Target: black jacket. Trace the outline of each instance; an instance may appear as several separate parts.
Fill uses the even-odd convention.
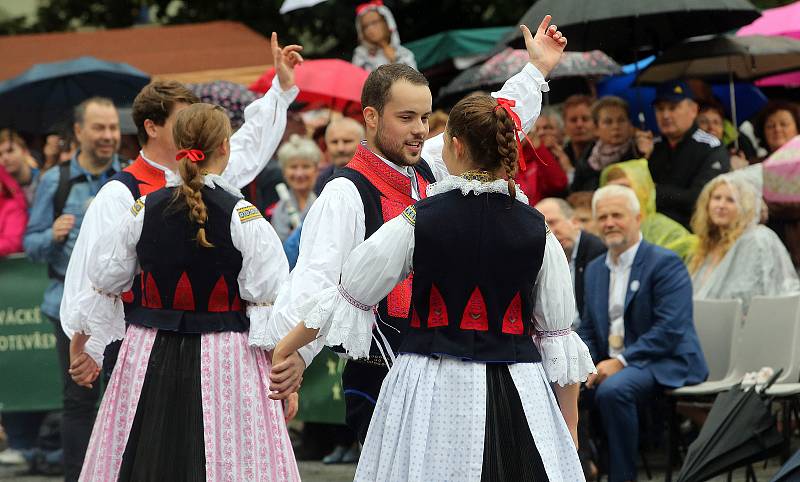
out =
[[[574,174],[572,183],[570,186],[570,192],[587,191],[593,191],[598,189],[600,179],[601,171],[596,171],[589,163],[589,158],[597,141],[593,141],[585,150],[582,155],[574,164]],[[619,161],[624,161],[641,158],[634,146],[620,157]]]
[[[606,253],[607,248],[599,238],[583,230],[582,229],[575,259],[575,280],[574,284],[576,304],[581,319],[583,318],[584,310],[584,271],[586,266],[594,259]]]
[[[717,138],[693,126],[675,147],[671,147],[665,138],[656,142],[649,160],[649,165],[652,177],[656,185],[656,197],[657,211],[666,215],[688,228],[697,198],[705,184],[713,178],[730,170],[729,156],[726,149]]]

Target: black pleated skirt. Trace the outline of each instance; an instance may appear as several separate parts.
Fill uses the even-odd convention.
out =
[[[485,438],[481,482],[549,482],[540,454],[537,449],[526,418],[519,395],[507,365],[503,364],[486,364],[487,386],[487,400]]]
[[[118,480],[122,482],[202,482],[206,480],[200,365],[201,345],[201,335],[159,331],[154,341],[135,416],[123,456]]]

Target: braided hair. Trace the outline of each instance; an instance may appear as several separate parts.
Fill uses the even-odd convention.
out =
[[[479,169],[492,172],[502,167],[507,177],[509,194],[513,199],[516,194],[515,176],[517,172],[519,155],[514,122],[505,109],[500,107],[496,99],[486,94],[475,94],[467,97],[458,102],[451,110],[447,126],[447,135],[460,139],[466,146],[471,160]]]
[[[230,122],[223,108],[219,106],[202,103],[196,103],[180,111],[176,116],[173,128],[173,136],[177,149],[195,149],[203,152],[205,159],[195,163],[188,157],[181,158],[177,169],[184,183],[175,192],[173,201],[188,208],[189,219],[199,227],[196,238],[199,245],[210,249],[214,245],[209,242],[206,235],[205,224],[208,218],[207,209],[201,195],[201,190],[204,184],[201,170],[212,160],[214,152],[231,136],[231,127]]]

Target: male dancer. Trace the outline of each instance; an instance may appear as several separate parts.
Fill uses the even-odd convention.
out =
[[[83,290],[92,289],[87,274],[88,263],[98,239],[104,234],[115,229],[120,219],[139,197],[164,187],[168,176],[175,176],[177,151],[172,136],[172,123],[177,112],[198,101],[197,97],[181,84],[173,81],[156,81],[144,87],[134,102],[133,113],[142,149],[136,161],[112,178],[98,193],[86,212],[65,276],[64,293],[60,308],[62,328],[71,339],[87,335],[76,334],[78,308],[76,304]],[[270,91],[245,109],[245,124],[230,138],[231,154],[229,165],[223,175],[230,182],[240,188],[251,182],[273,155],[282,137],[288,107],[300,91],[294,84],[294,67],[303,60],[299,53],[302,47],[293,44],[282,49],[278,46],[277,36],[273,33],[271,43],[277,74]],[[84,351],[102,358],[104,349],[94,345],[90,337]],[[91,431],[90,425],[80,448],[81,453],[85,453]],[[132,292],[127,299],[126,310],[136,305]],[[71,350],[72,362],[80,354]],[[117,353],[109,351],[107,355],[115,358]],[[122,339],[125,333],[118,333],[115,338]],[[113,362],[103,365],[113,367]]]
[[[442,158],[443,137],[440,135],[422,144],[428,133],[428,119],[432,110],[432,96],[425,77],[412,68],[397,63],[378,67],[370,74],[362,91],[362,106],[368,135],[350,163],[329,181],[305,219],[298,262],[288,284],[278,296],[270,325],[270,341],[276,343],[301,321],[299,311],[318,291],[338,285],[342,267],[349,254],[384,223],[401,213],[406,207],[425,197],[427,184],[449,176]],[[401,283],[379,304],[378,313],[380,333],[375,338],[370,357],[365,360],[349,360],[342,377],[346,400],[346,420],[363,444],[383,378],[389,370],[386,362],[398,345],[400,328],[410,315],[410,277]],[[538,115],[542,92],[549,90],[544,78],[553,66],[538,56],[534,38],[526,26],[521,26],[531,61],[520,73],[511,78],[495,96],[515,100],[514,112],[520,117],[522,132],[527,132]],[[284,362],[274,366],[271,376],[272,398],[284,398],[298,387],[304,370],[321,347],[318,342],[302,348]],[[537,37],[556,34],[548,15],[539,27]]]

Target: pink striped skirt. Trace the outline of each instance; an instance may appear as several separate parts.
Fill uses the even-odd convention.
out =
[[[282,403],[268,399],[270,362],[265,351],[247,346],[247,333],[224,332],[203,334],[200,340],[200,384],[206,481],[300,481],[299,474],[284,419]],[[118,479],[149,365],[151,353],[158,330],[132,325],[128,328],[114,371],[100,407],[84,462],[80,480],[110,482]],[[188,439],[182,438],[163,442],[179,444]],[[182,437],[196,437],[201,434],[185,433]]]

